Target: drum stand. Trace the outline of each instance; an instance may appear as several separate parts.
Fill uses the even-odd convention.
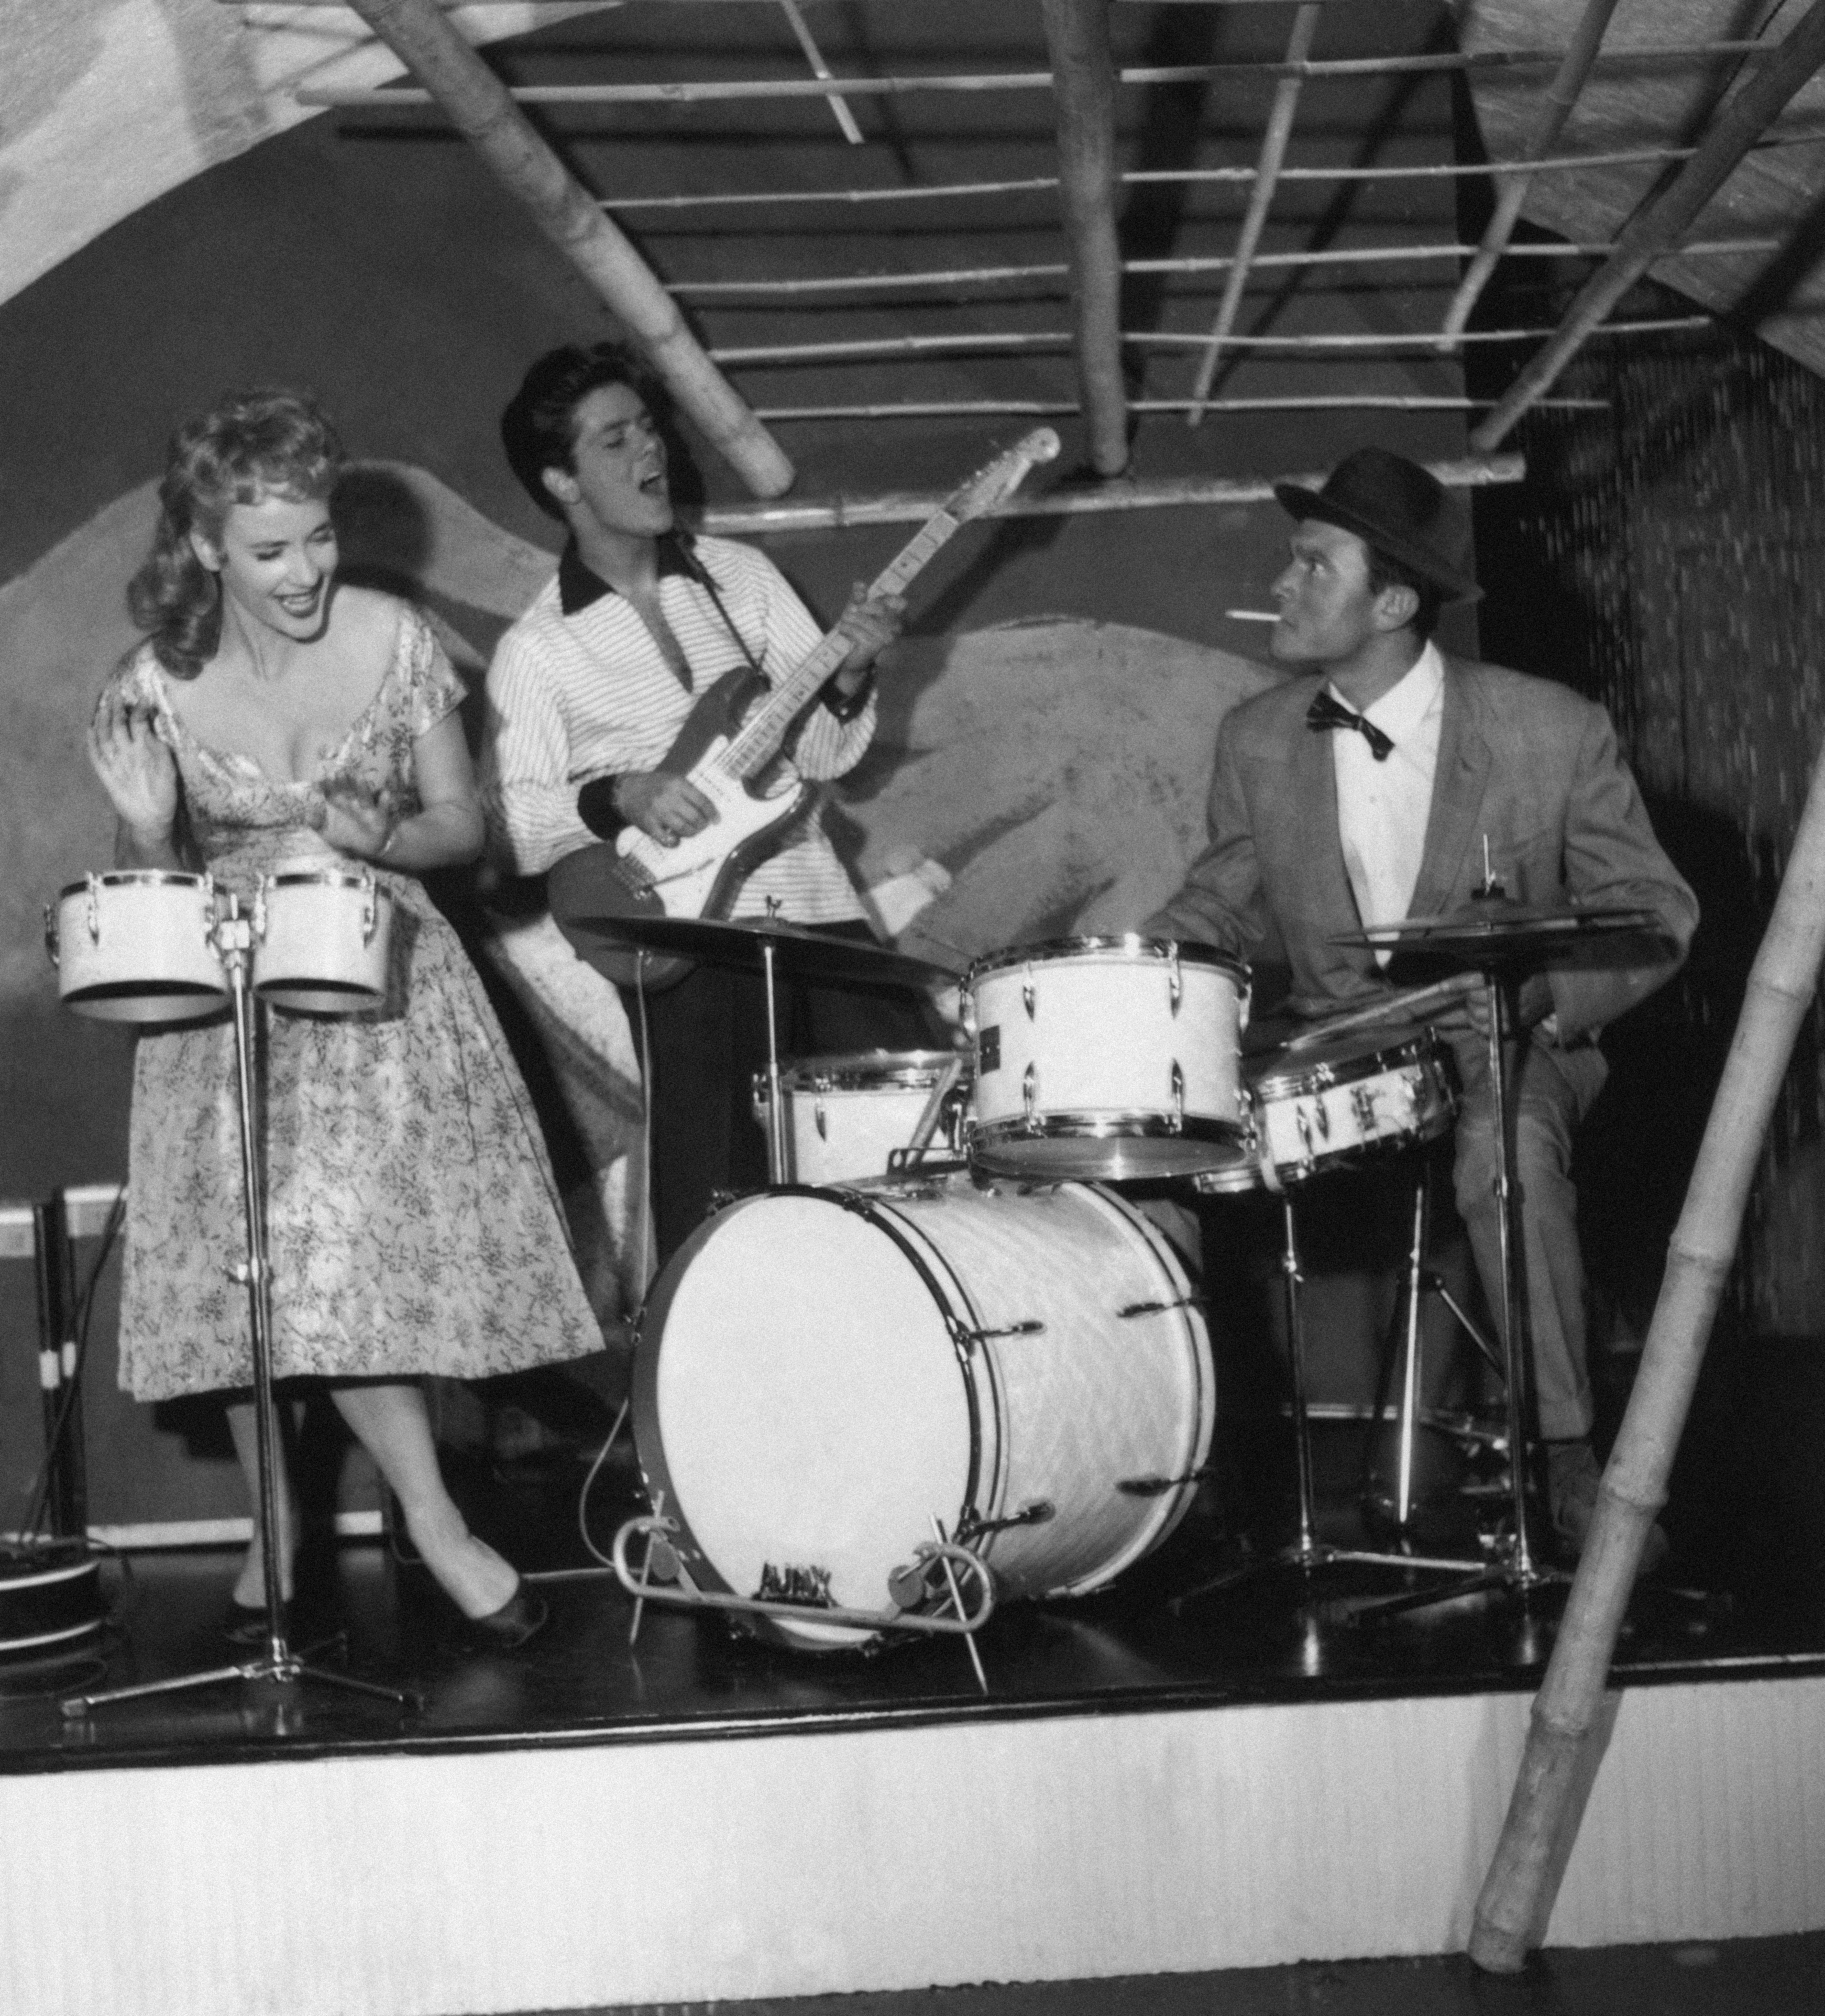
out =
[[[1404,1533],[1412,1524],[1413,1456],[1416,1431],[1424,1418],[1419,1391],[1420,1298],[1427,1291],[1436,1296],[1488,1366],[1499,1377],[1506,1374],[1503,1356],[1438,1273],[1425,1265],[1429,1233],[1431,1168],[1423,1162],[1416,1185],[1412,1233],[1405,1277],[1402,1312],[1404,1349],[1397,1452],[1397,1483],[1395,1499],[1375,1500],[1378,1510],[1391,1516],[1395,1527]],[[1426,1423],[1462,1441],[1500,1445],[1500,1437],[1470,1425],[1434,1420]],[[1378,1431],[1384,1419],[1394,1337],[1391,1335],[1372,1417],[1372,1427]]]
[[[306,1663],[287,1647],[281,1591],[275,1435],[271,1359],[271,1294],[254,1119],[253,999],[249,988],[249,967],[257,921],[241,914],[239,898],[231,894],[209,937],[229,977],[232,1006],[247,1251],[246,1262],[229,1271],[247,1287],[251,1332],[258,1482],[265,1606],[266,1647],[265,1657],[160,1680],[63,1699],[59,1706],[66,1719],[79,1719],[95,1708],[118,1701],[186,1690],[230,1680],[308,1681],[410,1708],[417,1706],[416,1696]]]
[[[1292,1388],[1292,1410],[1298,1474],[1298,1526],[1296,1540],[1265,1561],[1247,1563],[1200,1583],[1172,1600],[1174,1614],[1200,1596],[1233,1587],[1264,1573],[1290,1567],[1308,1577],[1332,1564],[1367,1565],[1460,1577],[1479,1564],[1461,1557],[1430,1557],[1413,1553],[1334,1547],[1319,1542],[1317,1537],[1301,1291],[1303,1285],[1295,1217],[1296,1188],[1288,1186],[1281,1193],[1283,1239],[1281,1265]],[[1402,1425],[1402,1487],[1404,1495],[1410,1482],[1412,1442],[1416,1414],[1417,1294],[1409,1297],[1407,1315],[1407,1349]],[[1415,1237],[1423,1237],[1424,1190],[1422,1175]],[[1442,1600],[1429,1592],[1416,1600],[1426,1601]]]
[[[1446,1589],[1396,1597],[1368,1606],[1358,1617],[1365,1620],[1413,1611],[1487,1593],[1518,1593],[1524,1602],[1539,1587],[1568,1584],[1570,1575],[1535,1561],[1528,1532],[1526,1421],[1527,1382],[1531,1358],[1531,1325],[1517,1262],[1521,1250],[1518,1190],[1514,1183],[1507,1064],[1502,1032],[1504,988],[1499,966],[1492,963],[1481,968],[1486,1013],[1491,1096],[1493,1100],[1498,1235],[1503,1305],[1503,1348],[1512,1528],[1494,1559]]]

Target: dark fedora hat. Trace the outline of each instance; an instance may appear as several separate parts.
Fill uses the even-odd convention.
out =
[[[1339,463],[1318,491],[1287,483],[1273,486],[1278,502],[1295,519],[1325,521],[1353,534],[1437,588],[1448,602],[1475,599],[1482,593],[1468,572],[1469,527],[1442,485],[1422,466],[1387,450],[1370,446],[1355,451]]]

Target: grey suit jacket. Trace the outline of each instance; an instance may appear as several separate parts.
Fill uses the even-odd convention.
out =
[[[1611,1021],[1664,981],[1681,963],[1698,918],[1696,899],[1658,845],[1604,709],[1557,684],[1498,667],[1447,657],[1438,761],[1420,870],[1408,914],[1425,916],[1466,904],[1482,875],[1485,836],[1494,872],[1511,898],[1528,905],[1637,905],[1654,910],[1664,931],[1664,956],[1638,967],[1554,970],[1550,976],[1561,1042]],[[1220,726],[1208,811],[1211,842],[1175,897],[1141,927],[1149,934],[1200,941],[1249,959],[1272,920],[1290,966],[1295,1012],[1323,1014],[1370,999],[1393,985],[1369,949],[1335,942],[1369,921],[1359,917],[1339,840],[1331,735],[1308,729],[1304,715],[1325,674],[1298,677],[1233,708]]]

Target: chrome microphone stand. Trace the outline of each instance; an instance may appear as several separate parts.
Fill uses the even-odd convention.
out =
[[[59,1704],[64,1719],[79,1719],[96,1707],[236,1680],[315,1683],[412,1708],[419,1705],[416,1695],[309,1664],[288,1646],[281,1593],[275,1426],[272,1392],[270,1274],[266,1251],[264,1201],[259,1169],[254,1073],[254,999],[250,985],[251,953],[261,924],[257,902],[253,917],[243,914],[239,898],[230,893],[208,936],[229,978],[232,1011],[241,1165],[246,1226],[246,1258],[230,1273],[247,1287],[250,1326],[266,1633],[265,1656],[152,1682],[66,1698]]]

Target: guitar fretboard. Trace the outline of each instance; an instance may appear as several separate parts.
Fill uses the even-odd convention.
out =
[[[734,780],[745,779],[772,757],[796,715],[848,656],[852,641],[839,632],[827,635],[754,713],[719,757],[719,767]],[[869,596],[900,593],[958,530],[962,522],[946,507],[933,515],[871,585]]]

